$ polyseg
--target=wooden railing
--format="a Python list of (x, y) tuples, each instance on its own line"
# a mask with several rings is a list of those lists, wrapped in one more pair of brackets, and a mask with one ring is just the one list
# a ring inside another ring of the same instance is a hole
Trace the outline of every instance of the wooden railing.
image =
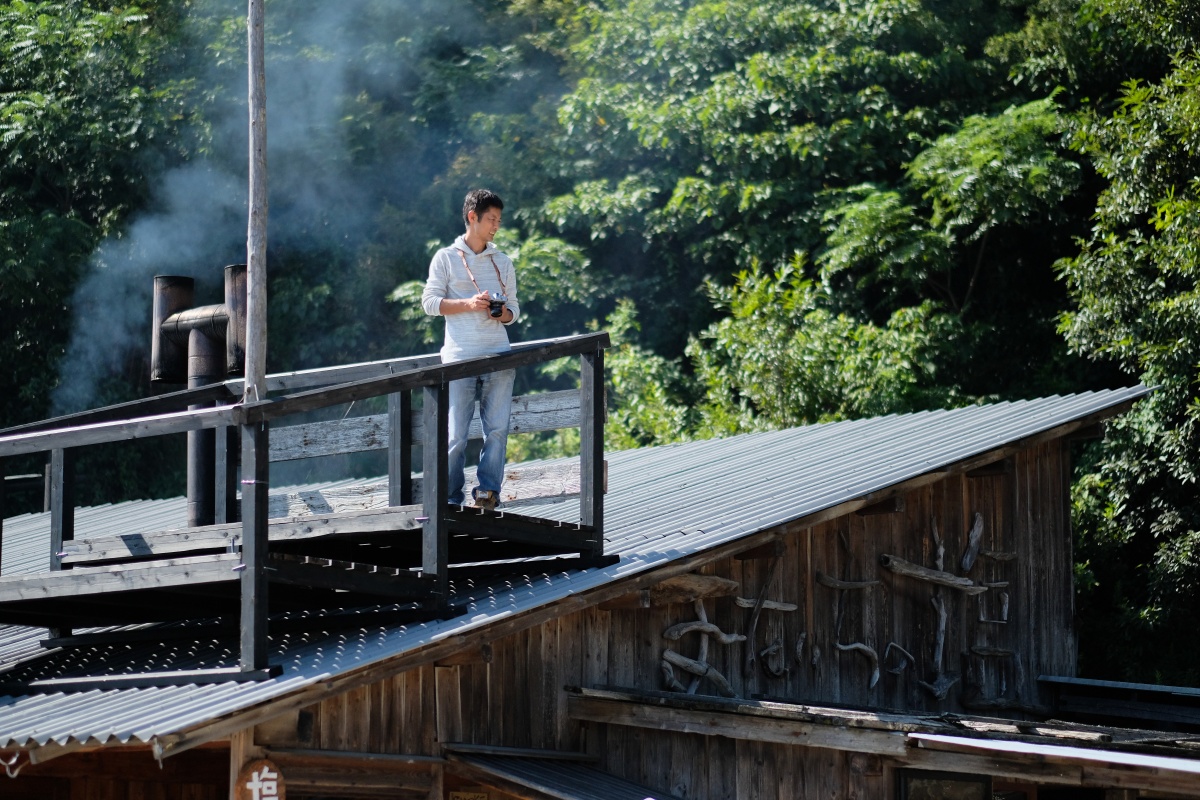
[[(270, 376), (267, 388), (284, 394), (250, 402), (235, 402), (243, 389), (239, 381), (180, 392), (0, 431), (0, 458), (36, 453), (50, 453), (51, 537), (48, 570), (63, 570), (64, 542), (74, 539), (74, 453), (80, 447), (217, 428), (217, 522), (229, 524), (238, 473), (230, 454), (240, 450), (241, 644), (241, 673), (248, 675), (266, 670), (268, 519), (269, 465), (270, 461), (382, 447), (384, 427), (389, 455), (389, 506), (400, 506), (412, 503), (412, 445), (422, 443), (424, 483), (420, 516), (422, 549), (420, 574), (433, 605), (447, 606), (449, 577), (448, 532), (452, 508), (446, 503), (448, 382), (570, 356), (580, 355), (581, 372), (577, 403), (566, 402), (564, 393), (549, 394), (541, 401), (517, 402), (517, 428), (529, 430), (564, 426), (563, 411), (580, 429), (580, 557), (603, 557), (603, 351), (610, 343), (604, 332), (517, 344), (508, 352), (443, 365), (432, 355)], [(337, 405), (388, 396), (389, 413), (355, 420), (358, 434), (331, 434), (337, 423), (309, 423), (299, 430), (275, 429), (282, 441), (272, 443), (271, 425), (287, 417)], [(305, 431), (341, 439), (318, 447), (298, 446), (288, 440)], [(410, 394), (422, 393), (422, 410), (414, 415)], [(560, 414), (554, 420), (535, 422), (524, 414)], [(215, 402), (215, 407), (187, 410), (188, 404)], [(543, 401), (556, 411), (535, 408)]]

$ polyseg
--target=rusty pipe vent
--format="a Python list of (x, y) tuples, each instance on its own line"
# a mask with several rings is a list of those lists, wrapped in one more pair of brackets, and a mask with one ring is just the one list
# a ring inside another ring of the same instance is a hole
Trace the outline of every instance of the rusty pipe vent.
[[(224, 269), (224, 304), (194, 307), (195, 279), (182, 276), (155, 276), (152, 321), (151, 380), (155, 383), (186, 383), (190, 389), (227, 379), (244, 371), (246, 329), (247, 283), (246, 265), (230, 265)], [(195, 526), (213, 524), (215, 517), (215, 433), (211, 429), (188, 432), (187, 479), (188, 525)]]

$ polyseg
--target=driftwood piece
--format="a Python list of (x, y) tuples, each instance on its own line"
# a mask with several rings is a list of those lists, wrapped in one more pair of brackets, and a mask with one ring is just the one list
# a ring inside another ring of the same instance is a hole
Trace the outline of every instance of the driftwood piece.
[(822, 655), (820, 647), (818, 645), (814, 644), (812, 649), (811, 666), (815, 668), (819, 663)]
[(945, 551), (944, 544), (939, 534), (935, 515), (931, 515), (930, 519), (931, 527), (931, 534), (935, 547), (935, 568), (939, 571), (944, 571), (944, 559)]
[(933, 661), (935, 669), (935, 678), (933, 684), (923, 681), (917, 682), (938, 700), (944, 700), (949, 691), (959, 680), (958, 675), (948, 675), (943, 670), (944, 647), (948, 617), (944, 601), (940, 594), (940, 590), (936, 590), (931, 600), (937, 614), (938, 622)]
[(718, 671), (710, 665), (690, 659), (670, 649), (663, 651), (663, 661), (702, 678), (708, 678), (715, 684), (722, 693), (729, 697), (738, 697), (728, 680)]
[(880, 585), (880, 580), (858, 581), (851, 581), (841, 580), (817, 571), (815, 575), (817, 582), (827, 587), (840, 590), (861, 590)]
[(886, 665), (890, 653), (894, 650), (898, 651), (903, 657), (896, 666), (887, 668), (890, 674), (898, 675), (911, 665), (915, 664), (916, 659), (906, 650), (896, 642), (889, 642), (885, 650), (882, 662)]
[(727, 634), (714, 624), (706, 621), (697, 620), (677, 624), (670, 627), (663, 633), (663, 637), (670, 640), (676, 641), (686, 634), (694, 632), (700, 632), (706, 635), (715, 637), (719, 643), (726, 645), (746, 641), (746, 636), (739, 634)]
[(786, 663), (786, 657), (780, 656), (778, 668), (772, 665), (772, 657), (781, 654), (783, 650), (783, 644), (782, 639), (776, 638), (770, 645), (759, 652), (760, 664), (762, 668), (770, 677), (781, 678), (785, 676), (788, 671)]
[(979, 555), (996, 561), (1005, 562), (1015, 560), (1017, 556), (1016, 553), (991, 550), (981, 550)]
[(948, 616), (943, 598), (937, 592), (930, 600), (936, 612), (938, 621), (933, 661), (936, 672), (940, 674), (943, 668), (944, 648)]
[(982, 658), (997, 658), (1006, 659), (1011, 658), (1016, 654), (1010, 649), (979, 645), (970, 647), (971, 653)]
[(880, 678), (879, 658), (875, 650), (869, 646), (863, 643), (856, 642), (844, 645), (840, 643), (836, 643), (836, 647), (841, 651), (855, 651), (860, 653), (870, 661), (872, 668), (872, 673), (868, 688), (874, 688), (877, 684)]
[[(707, 663), (709, 647), (709, 638), (706, 634), (700, 637), (700, 642), (697, 660), (702, 663)], [(706, 610), (702, 599), (697, 599), (694, 604), (696, 614), (699, 621), (706, 623), (708, 622)], [(698, 676), (693, 676), (688, 685), (687, 690), (687, 694), (696, 694), (702, 679)]]
[(782, 560), (777, 555), (771, 562), (767, 576), (761, 588), (754, 607), (751, 612), (747, 632), (748, 645), (745, 649), (745, 656), (743, 666), (743, 674), (747, 681), (751, 680), (756, 656), (754, 644), (756, 640), (757, 625), (764, 605), (766, 601), (766, 596), (775, 578)]
[(918, 681), (919, 685), (926, 690), (934, 697), (940, 701), (946, 698), (950, 689), (961, 679), (956, 675), (950, 675), (946, 673), (939, 673), (932, 684), (922, 681)]
[(666, 687), (673, 691), (684, 692), (688, 689), (676, 678), (672, 664), (667, 659), (661, 659), (660, 665)]
[(797, 664), (803, 664), (803, 651), (808, 635), (807, 630), (799, 634), (793, 651), (794, 658)]
[(979, 554), (984, 524), (982, 513), (976, 512), (974, 516), (973, 524), (968, 534), (968, 540), (960, 564), (963, 573), (968, 573), (973, 566)]
[(737, 581), (715, 576), (690, 573), (669, 578), (650, 588), (630, 593), (598, 605), (600, 609), (608, 611), (637, 609), (691, 602), (704, 598), (728, 596), (737, 594), (741, 586)]
[[(995, 624), (1007, 624), (1009, 617), (1009, 610), (1010, 598), (1008, 592), (998, 592), (1000, 603), (1000, 614), (999, 618), (988, 618), (983, 597), (979, 596), (979, 610), (978, 621), (982, 623)], [(1007, 586), (1007, 581), (1001, 584)]]
[(972, 595), (987, 592), (987, 587), (976, 584), (968, 578), (956, 576), (950, 573), (920, 566), (894, 555), (884, 554), (880, 556), (880, 564), (887, 569), (898, 574), (958, 590)]
[[(798, 610), (798, 605), (796, 604), (778, 601), (765, 600), (762, 605), (762, 610), (789, 612), (793, 612)], [(758, 600), (749, 598), (737, 597), (733, 600), (737, 606), (741, 608), (753, 608), (756, 604)]]

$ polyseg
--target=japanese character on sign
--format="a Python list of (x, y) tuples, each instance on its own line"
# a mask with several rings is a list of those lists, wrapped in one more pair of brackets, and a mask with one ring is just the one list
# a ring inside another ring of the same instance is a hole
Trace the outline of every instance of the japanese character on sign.
[(252, 800), (273, 800), (278, 797), (278, 773), (274, 771), (268, 766), (264, 765), (261, 769), (253, 772), (250, 780), (246, 784), (246, 788), (252, 793)]
[(243, 766), (239, 773), (236, 785), (236, 800), (286, 800), (286, 791), (284, 778), (277, 766), (268, 759), (259, 759)]

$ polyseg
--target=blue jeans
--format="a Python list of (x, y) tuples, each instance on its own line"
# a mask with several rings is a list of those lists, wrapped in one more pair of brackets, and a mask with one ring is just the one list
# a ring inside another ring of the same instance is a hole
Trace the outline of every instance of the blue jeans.
[(478, 489), (499, 492), (503, 481), (515, 370), (504, 370), (479, 377), (451, 381), (449, 386), (448, 465), (448, 501), (453, 504), (464, 504), (464, 473), (469, 427), (474, 413), (476, 388), (480, 389), (480, 418), (483, 430), (484, 442), (477, 471)]

